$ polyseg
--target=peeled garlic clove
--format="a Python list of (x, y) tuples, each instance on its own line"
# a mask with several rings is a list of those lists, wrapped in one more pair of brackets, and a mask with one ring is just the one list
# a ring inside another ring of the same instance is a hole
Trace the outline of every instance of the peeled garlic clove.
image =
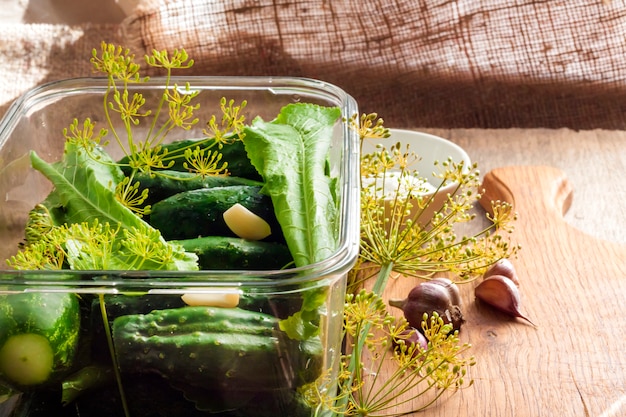
[(483, 277), (487, 278), (494, 275), (499, 275), (504, 276), (508, 278), (514, 282), (519, 287), (519, 280), (515, 269), (512, 263), (509, 259), (503, 258), (498, 261), (494, 264), (484, 273)]
[(234, 289), (198, 289), (197, 291), (186, 293), (181, 296), (182, 301), (187, 305), (192, 306), (218, 307), (229, 308), (233, 308), (238, 306), (240, 298), (238, 290)]
[(499, 275), (491, 275), (480, 283), (475, 289), (475, 295), (477, 299), (511, 316), (523, 319), (527, 321), (534, 326), (534, 323), (528, 318), (521, 314), (520, 309), (521, 304), (519, 291), (514, 282), (505, 276)]
[(271, 229), (269, 225), (264, 219), (252, 212), (241, 204), (236, 203), (223, 213), (223, 217), (226, 224), (233, 233), (242, 239), (253, 240), (260, 240), (268, 237), (271, 233)]

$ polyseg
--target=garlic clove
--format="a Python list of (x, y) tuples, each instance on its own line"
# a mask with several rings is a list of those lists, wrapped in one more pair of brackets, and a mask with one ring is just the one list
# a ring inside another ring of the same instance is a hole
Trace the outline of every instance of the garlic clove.
[(189, 306), (221, 307), (224, 308), (233, 308), (238, 306), (240, 297), (238, 290), (234, 288), (230, 289), (226, 288), (216, 289), (207, 288), (203, 289), (200, 288), (195, 291), (186, 293), (181, 296), (182, 301)]
[(424, 353), (428, 348), (428, 341), (424, 335), (416, 329), (411, 327), (409, 327), (392, 339), (392, 345), (398, 354), (399, 353), (410, 354), (412, 358), (416, 358), (418, 360), (423, 360), (425, 356)]
[(260, 240), (268, 237), (271, 233), (271, 229), (269, 225), (264, 219), (252, 212), (241, 204), (236, 203), (224, 212), (223, 215), (224, 220), (229, 229), (239, 237), (248, 240)]
[(494, 275), (499, 275), (507, 277), (511, 280), (518, 286), (520, 285), (517, 273), (511, 261), (507, 258), (503, 258), (495, 263), (484, 273), (483, 277), (487, 278)]
[(505, 276), (499, 275), (491, 275), (480, 283), (475, 289), (475, 295), (477, 299), (495, 308), (500, 311), (512, 316), (525, 320), (534, 326), (536, 325), (530, 319), (523, 315), (520, 311), (521, 298), (517, 287), (512, 280)]

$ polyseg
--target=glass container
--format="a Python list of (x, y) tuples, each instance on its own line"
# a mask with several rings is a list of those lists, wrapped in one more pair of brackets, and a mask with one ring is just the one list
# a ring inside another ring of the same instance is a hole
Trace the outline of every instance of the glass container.
[[(307, 386), (319, 385), (319, 389), (332, 391), (334, 378), (340, 353), (346, 276), (356, 260), (359, 236), (359, 137), (349, 128), (345, 120), (359, 113), (355, 101), (341, 89), (321, 81), (287, 77), (173, 77), (171, 82), (183, 95), (188, 93), (182, 86), (189, 84), (191, 91), (200, 91), (195, 101), (201, 105), (196, 115), (201, 121), (194, 129), (169, 135), (167, 141), (203, 136), (202, 129), (212, 115), (219, 115), (219, 99), (246, 100), (245, 117), (249, 123), (256, 115), (271, 121), (285, 104), (300, 102), (340, 107), (342, 118), (336, 122), (329, 157), (329, 175), (337, 179), (339, 225), (337, 249), (328, 259), (303, 267), (278, 270), (144, 271), (11, 270), (4, 263), (0, 275), (0, 321), (23, 324), (0, 327), (0, 385), (0, 415), (5, 416), (224, 416), (309, 416), (313, 411), (302, 398)], [(14, 102), (0, 123), (0, 222), (0, 257), (5, 260), (15, 254), (22, 241), (29, 211), (52, 191), (52, 184), (30, 165), (31, 150), (51, 164), (62, 157), (65, 139), (62, 131), (74, 121), (93, 120), (97, 128), (106, 127), (103, 108), (107, 79), (81, 78), (50, 83), (33, 89)], [(54, 351), (53, 361), (66, 354), (64, 366), (55, 366), (43, 383), (16, 383), (6, 373), (23, 375), (7, 341), (13, 340), (23, 361), (45, 360), (47, 347), (34, 336), (20, 341), (13, 336), (27, 334), (44, 335)], [(319, 328), (310, 339), (298, 340), (288, 337), (279, 324), (296, 314), (309, 315), (308, 323)], [(141, 92), (149, 106), (157, 103), (165, 87), (165, 78), (153, 77), (148, 82), (132, 86), (131, 92)], [(187, 306), (184, 296), (232, 296), (239, 301), (236, 307)], [(308, 312), (303, 302), (321, 296), (323, 304)], [(28, 326), (49, 320), (58, 332)], [(123, 155), (112, 140), (107, 150), (115, 159)], [(67, 304), (78, 305), (78, 323)], [(63, 311), (53, 324), (50, 311)], [(230, 314), (245, 309), (242, 317)], [(75, 344), (72, 354), (66, 345)], [(79, 325), (77, 333), (67, 330)]]

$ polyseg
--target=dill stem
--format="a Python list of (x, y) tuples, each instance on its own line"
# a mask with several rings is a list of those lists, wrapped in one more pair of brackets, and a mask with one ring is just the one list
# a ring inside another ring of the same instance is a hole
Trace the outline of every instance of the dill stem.
[(165, 78), (164, 88), (164, 92), (161, 96), (154, 115), (152, 122), (146, 135), (146, 139), (145, 140), (146, 144), (153, 145), (153, 140), (152, 135), (155, 129), (160, 115), (166, 100), (167, 91), (172, 87), (170, 87), (171, 73), (171, 69), (167, 67), (167, 72)]
[(119, 367), (112, 338), (111, 330), (108, 319), (108, 316), (104, 299), (104, 293), (98, 294), (101, 314), (104, 328), (107, 339), (107, 342), (113, 365), (114, 372), (117, 383), (121, 403), (125, 417), (130, 417), (130, 413), (124, 389), (122, 383), (121, 373)]
[(127, 156), (133, 151), (131, 150), (127, 151), (122, 142), (120, 137), (117, 132), (111, 118), (109, 110), (109, 96), (111, 92), (115, 93), (117, 91), (117, 87), (114, 80), (112, 75), (109, 75), (108, 82), (108, 86), (103, 96), (103, 108), (107, 124), (116, 141)]
[(376, 295), (381, 296), (386, 286), (388, 280), (391, 274), (394, 264), (392, 260), (382, 265), (376, 280), (372, 289), (372, 290)]
[[(371, 324), (367, 322), (357, 334), (357, 339), (354, 350), (351, 354), (348, 368), (350, 375), (346, 383), (346, 386), (352, 386), (356, 376), (360, 374), (361, 370), (361, 353), (363, 350), (366, 338), (371, 328)], [(382, 265), (375, 282), (372, 290), (376, 295), (381, 296), (384, 290), (393, 269), (393, 262), (389, 262)], [(349, 396), (344, 396), (338, 400), (337, 408), (338, 410), (347, 409), (347, 404), (349, 400)]]

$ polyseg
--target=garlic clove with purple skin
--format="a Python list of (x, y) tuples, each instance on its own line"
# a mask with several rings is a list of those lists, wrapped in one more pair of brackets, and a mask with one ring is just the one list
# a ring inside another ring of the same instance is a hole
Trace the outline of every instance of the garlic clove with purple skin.
[(505, 276), (501, 275), (491, 275), (483, 280), (475, 289), (475, 295), (477, 299), (511, 316), (523, 319), (535, 327), (534, 323), (520, 312), (520, 307), (521, 301), (519, 291), (517, 287), (512, 280)]
[(412, 358), (423, 359), (423, 354), (428, 348), (428, 341), (424, 335), (416, 329), (408, 326), (397, 338), (393, 338), (392, 343), (394, 349), (399, 353), (411, 354)]
[(487, 278), (494, 275), (499, 275), (504, 276), (508, 278), (514, 282), (516, 286), (520, 285), (517, 273), (511, 261), (507, 258), (502, 258), (491, 266), (488, 270), (484, 273), (483, 278)]

